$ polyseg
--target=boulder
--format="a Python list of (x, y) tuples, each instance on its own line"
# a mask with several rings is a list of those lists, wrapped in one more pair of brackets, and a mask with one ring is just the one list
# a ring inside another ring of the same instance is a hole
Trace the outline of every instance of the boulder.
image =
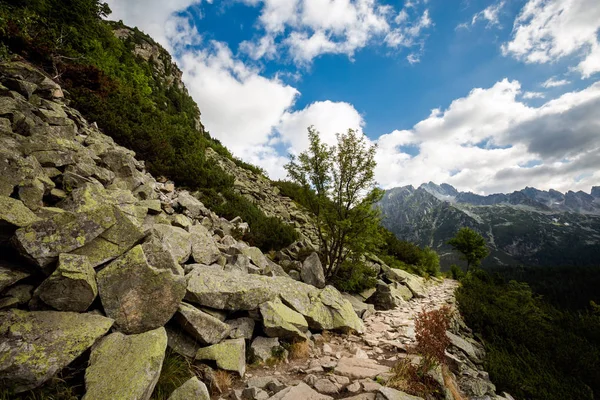
[(421, 397), (414, 396), (398, 390), (387, 387), (382, 386), (377, 393), (376, 400), (425, 400)]
[(300, 272), (301, 277), (303, 282), (314, 286), (320, 288), (325, 288), (325, 278), (323, 268), (321, 262), (317, 253), (313, 252), (302, 264), (302, 268)]
[(182, 208), (187, 211), (187, 214), (192, 218), (197, 219), (201, 217), (207, 213), (207, 210), (203, 204), (203, 203), (186, 191), (182, 191), (178, 193), (177, 201)]
[(60, 311), (68, 311), (83, 312), (87, 310), (97, 296), (98, 292), (96, 281), (96, 274), (87, 257), (73, 254), (66, 254), (64, 253), (59, 255), (59, 261), (56, 270), (36, 289), (35, 294), (46, 304)]
[(167, 325), (165, 328), (168, 340), (168, 347), (176, 353), (189, 358), (194, 358), (198, 349), (202, 348), (202, 345), (196, 340), (180, 330), (178, 326), (174, 327)]
[(9, 289), (4, 293), (0, 299), (0, 309), (7, 308), (12, 308), (16, 307), (20, 305), (27, 304), (31, 299), (34, 286), (30, 285), (21, 285), (16, 285)]
[(196, 377), (191, 378), (178, 388), (173, 391), (167, 400), (210, 400), (210, 396), (207, 388), (205, 384)]
[(110, 264), (97, 275), (98, 288), (103, 307), (107, 315), (116, 320), (115, 327), (125, 333), (140, 333), (163, 326), (176, 312), (180, 302), (185, 294), (185, 277), (173, 274), (170, 270), (154, 268), (148, 262), (141, 245), (137, 245), (131, 250)]
[(271, 337), (283, 337), (293, 339), (306, 339), (306, 333), (308, 326), (306, 319), (299, 313), (286, 306), (279, 300), (267, 302), (260, 305), (260, 311), (263, 321), (264, 332)]
[(350, 358), (344, 357), (339, 360), (337, 365), (335, 368), (335, 373), (339, 375), (345, 376), (351, 379), (361, 379), (368, 378), (373, 379), (379, 375), (384, 374), (389, 372), (390, 368), (386, 366), (378, 364), (375, 360), (354, 357)]
[(245, 274), (251, 271), (254, 266), (250, 266), (250, 259), (246, 256), (242, 254), (236, 254), (228, 257), (228, 261), (224, 268), (225, 271), (229, 271), (234, 272), (241, 273)]
[(231, 339), (211, 346), (199, 349), (195, 355), (195, 359), (202, 360), (214, 360), (219, 368), (230, 371), (238, 372), (239, 376), (244, 376), (246, 366), (245, 362), (246, 354), (246, 345), (244, 339)]
[(97, 315), (68, 312), (46, 311), (28, 312), (16, 309), (12, 309), (5, 312), (0, 312), (0, 336), (2, 340), (0, 347), (0, 387), (19, 393), (39, 386), (52, 377), (93, 345), (96, 340), (108, 332), (113, 323), (112, 319)]
[(357, 315), (364, 320), (368, 316), (374, 313), (375, 309), (372, 304), (367, 304), (363, 302), (361, 297), (353, 295), (346, 293), (342, 293), (342, 296), (351, 303), (352, 306)]
[(187, 261), (192, 251), (191, 234), (183, 229), (175, 226), (160, 224), (158, 224), (153, 227), (152, 232), (160, 239), (164, 246), (173, 256), (177, 262), (181, 264)]
[(233, 339), (242, 338), (249, 340), (252, 338), (254, 330), (255, 325), (255, 321), (251, 318), (245, 317), (225, 321), (230, 327), (230, 332), (229, 337)]
[(2, 232), (8, 227), (13, 227), (20, 228), (32, 224), (40, 219), (28, 208), (21, 201), (5, 196), (0, 196), (0, 241), (2, 237)]
[(321, 394), (314, 390), (309, 386), (303, 382), (297, 383), (297, 385), (285, 388), (269, 398), (268, 400), (296, 400), (300, 399), (305, 400), (334, 400), (331, 396)]
[(165, 247), (162, 242), (158, 237), (152, 235), (142, 244), (142, 248), (149, 264), (154, 268), (168, 270), (177, 275), (184, 275), (184, 270), (181, 265), (179, 265), (171, 253)]
[(8, 265), (5, 261), (0, 261), (0, 293), (6, 288), (23, 279), (29, 276), (29, 273), (13, 267)]
[(396, 287), (391, 284), (388, 284), (378, 279), (375, 293), (368, 298), (367, 302), (374, 305), (376, 309), (381, 310), (389, 310), (394, 309), (400, 306), (404, 303), (403, 292), (396, 289)]
[(274, 337), (270, 338), (259, 336), (252, 341), (251, 348), (251, 354), (257, 361), (264, 362), (274, 357), (274, 351), (281, 348), (281, 346), (278, 338)]
[(229, 335), (231, 329), (229, 325), (212, 316), (197, 309), (189, 304), (182, 302), (179, 306), (178, 311), (175, 316), (176, 320), (183, 329), (202, 344), (215, 344), (220, 342)]
[(387, 279), (391, 280), (390, 281), (402, 283), (408, 287), (415, 297), (420, 298), (424, 298), (426, 295), (426, 291), (424, 287), (424, 283), (423, 278), (416, 276), (405, 271), (400, 269), (395, 268), (391, 268), (385, 265), (382, 265), (382, 270)]
[(76, 213), (66, 212), (56, 214), (49, 218), (18, 229), (13, 239), (18, 250), (25, 256), (39, 266), (46, 266), (55, 260), (60, 253), (67, 253), (81, 247), (90, 242), (116, 223), (116, 218), (112, 206), (102, 206), (88, 212)]
[(209, 265), (218, 262), (221, 255), (216, 243), (208, 229), (201, 225), (195, 225), (188, 228), (191, 235), (192, 257), (196, 263), (199, 263)]
[(446, 334), (449, 339), (451, 344), (459, 349), (467, 355), (473, 362), (480, 363), (483, 355), (482, 351), (466, 340), (459, 336), (454, 334), (451, 332), (447, 331)]
[(143, 333), (132, 335), (125, 335), (119, 332), (112, 333), (104, 338), (92, 348), (89, 363), (85, 373), (86, 394), (83, 396), (83, 400), (145, 400), (149, 399), (159, 378), (167, 344), (167, 335), (163, 327)]
[(237, 273), (212, 269), (196, 268), (187, 275), (188, 281), (186, 300), (193, 303), (217, 309), (230, 310), (255, 310), (263, 303), (280, 298), (285, 305), (304, 316), (310, 328), (321, 330), (347, 330), (352, 329), (362, 333), (363, 327), (362, 322), (357, 316), (349, 302), (334, 288), (330, 286), (320, 290), (312, 286), (283, 277), (271, 277), (255, 275), (244, 275)]

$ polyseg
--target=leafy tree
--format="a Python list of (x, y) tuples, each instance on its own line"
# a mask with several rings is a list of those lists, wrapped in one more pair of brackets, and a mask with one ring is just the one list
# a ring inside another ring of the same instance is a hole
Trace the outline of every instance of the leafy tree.
[[(347, 133), (337, 135), (338, 146), (329, 146), (322, 142), (318, 132), (312, 127), (308, 127), (309, 149), (297, 157), (290, 156), (290, 161), (285, 167), (291, 179), (302, 187), (306, 194), (305, 198), (308, 210), (313, 214), (315, 226), (318, 233), (321, 257), (324, 265), (326, 277), (329, 281), (334, 277), (340, 268), (351, 256), (355, 258), (375, 248), (379, 241), (379, 211), (373, 206), (382, 197), (382, 191), (375, 187), (374, 170), (376, 163), (374, 159), (376, 147), (367, 145), (364, 137), (350, 128)], [(309, 194), (314, 190), (314, 195)]]
[(467, 269), (479, 266), (481, 262), (481, 260), (489, 255), (489, 251), (486, 245), (485, 239), (477, 232), (467, 227), (462, 227), (457, 233), (448, 243), (453, 249), (462, 253), (462, 257), (467, 263)]

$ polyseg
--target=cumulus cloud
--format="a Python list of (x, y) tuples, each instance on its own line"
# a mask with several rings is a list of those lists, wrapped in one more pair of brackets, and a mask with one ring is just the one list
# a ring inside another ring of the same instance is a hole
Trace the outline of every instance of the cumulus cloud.
[[(483, 193), (508, 192), (530, 185), (543, 189), (553, 188), (559, 190), (581, 189), (589, 192), (590, 186), (597, 184), (600, 177), (597, 166), (600, 156), (600, 116), (592, 110), (600, 108), (600, 83), (596, 83), (583, 90), (567, 93), (534, 109), (518, 100), (521, 95), (520, 82), (505, 79), (486, 89), (474, 89), (465, 97), (454, 100), (446, 110), (434, 109), (429, 117), (408, 130), (398, 130), (379, 138), (377, 178), (386, 188), (429, 181), (450, 183), (461, 189)], [(403, 149), (418, 148), (418, 154), (413, 155)], [(525, 167), (534, 161), (538, 165), (529, 168)]]
[(265, 43), (273, 44), (269, 49), (276, 47), (289, 51), (290, 58), (298, 65), (310, 65), (313, 59), (323, 54), (343, 54), (352, 58), (356, 52), (380, 38), (388, 47), (396, 49), (403, 47), (424, 46), (424, 31), (433, 25), (427, 9), (419, 10), (416, 3), (407, 5), (397, 13), (391, 6), (380, 4), (375, 0), (352, 0), (340, 1), (318, 0), (241, 0), (248, 4), (261, 7), (261, 13), (258, 21), (264, 32), (262, 36), (244, 44), (240, 49), (256, 59), (268, 56), (269, 52), (256, 51), (265, 47)]
[(503, 55), (509, 55), (529, 63), (545, 63), (552, 62), (567, 56), (575, 56), (583, 58), (575, 68), (585, 79), (600, 70), (600, 44), (598, 40), (598, 32), (600, 28), (600, 2), (596, 0), (529, 0), (525, 5), (515, 20), (511, 40), (502, 46)]
[(554, 77), (552, 77), (547, 80), (540, 85), (545, 88), (550, 88), (563, 86), (571, 83), (571, 82), (565, 79), (557, 79)]
[(526, 92), (523, 94), (523, 98), (526, 99), (530, 99), (543, 98), (545, 97), (544, 93), (538, 92)]

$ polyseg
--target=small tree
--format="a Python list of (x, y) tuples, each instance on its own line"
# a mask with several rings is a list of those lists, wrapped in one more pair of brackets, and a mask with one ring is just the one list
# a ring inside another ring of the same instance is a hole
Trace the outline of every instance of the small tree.
[(308, 127), (309, 149), (296, 157), (290, 155), (290, 161), (285, 167), (291, 180), (301, 185), (306, 194), (307, 206), (312, 215), (319, 240), (320, 251), (327, 280), (333, 278), (341, 266), (349, 257), (358, 258), (367, 251), (373, 250), (379, 242), (379, 210), (374, 207), (375, 203), (381, 199), (382, 191), (375, 187), (374, 170), (376, 163), (374, 159), (376, 147), (368, 145), (364, 137), (350, 128), (346, 134), (337, 134), (338, 146), (329, 146), (321, 141), (319, 134), (313, 127)]
[(461, 258), (467, 262), (467, 271), (472, 267), (476, 267), (480, 265), (482, 260), (490, 254), (484, 238), (477, 232), (467, 227), (462, 227), (457, 233), (448, 243), (453, 249), (462, 253)]

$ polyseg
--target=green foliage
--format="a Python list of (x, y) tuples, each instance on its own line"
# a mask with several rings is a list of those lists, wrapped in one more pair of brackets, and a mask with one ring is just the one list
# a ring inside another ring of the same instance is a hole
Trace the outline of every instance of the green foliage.
[(165, 356), (159, 378), (151, 398), (157, 400), (167, 400), (171, 393), (188, 380), (194, 376), (190, 362), (184, 357), (168, 349)]
[(450, 268), (450, 277), (455, 280), (461, 280), (465, 275), (464, 271), (458, 266), (456, 264), (452, 264)]
[(557, 309), (536, 295), (527, 284), (514, 281), (506, 282), (498, 277), (493, 278), (483, 270), (468, 272), (456, 294), (459, 308), (467, 324), (475, 331), (481, 333), (486, 345), (487, 355), (485, 368), (500, 391), (505, 390), (517, 398), (538, 399), (591, 399), (600, 397), (600, 371), (597, 367), (600, 362), (600, 316), (584, 311), (574, 312)]
[(352, 260), (346, 260), (341, 266), (332, 280), (333, 285), (340, 291), (351, 293), (359, 293), (370, 288), (375, 287), (377, 281), (376, 276), (376, 272), (372, 269), (359, 261), (355, 262)]
[(377, 254), (390, 267), (406, 270), (409, 272), (422, 276), (435, 276), (439, 275), (440, 271), (439, 257), (433, 249), (426, 247), (422, 249), (418, 246), (410, 242), (400, 240), (391, 232), (385, 228), (380, 227), (380, 231), (384, 241)]
[[(111, 11), (106, 4), (96, 0), (11, 0), (0, 4), (0, 59), (9, 52), (20, 55), (41, 67), (59, 80), (69, 93), (72, 105), (91, 121), (96, 121), (101, 129), (119, 144), (135, 151), (137, 157), (145, 161), (148, 170), (155, 176), (166, 176), (181, 186), (202, 191), (209, 200), (227, 211), (227, 217), (241, 216), (251, 227), (250, 240), (263, 250), (279, 249), (292, 243), (295, 237), (293, 229), (272, 218), (268, 218), (245, 198), (231, 194), (233, 179), (214, 163), (206, 159), (205, 150), (210, 147), (222, 156), (232, 159), (237, 165), (263, 175), (264, 171), (233, 157), (219, 141), (213, 139), (199, 124), (200, 111), (185, 89), (169, 83), (168, 78), (173, 69), (170, 55), (161, 49), (156, 57), (145, 60), (133, 52), (136, 46), (147, 43), (157, 46), (152, 39), (134, 27), (128, 36), (120, 39), (113, 34), (113, 30), (125, 28), (123, 24), (102, 20)], [(219, 196), (218, 192), (228, 192), (227, 196)], [(231, 205), (223, 205), (222, 201), (232, 201)]]
[(467, 269), (473, 267), (477, 267), (481, 264), (481, 260), (489, 255), (489, 250), (486, 245), (484, 238), (477, 232), (467, 227), (462, 227), (448, 243), (453, 249), (462, 253), (462, 257), (467, 263)]
[(352, 257), (356, 258), (368, 251), (375, 249), (379, 241), (379, 211), (372, 206), (382, 197), (382, 192), (375, 187), (374, 175), (375, 161), (375, 147), (367, 144), (363, 136), (350, 129), (346, 134), (337, 134), (338, 146), (329, 146), (321, 141), (319, 134), (313, 127), (308, 127), (309, 149), (297, 157), (291, 156), (290, 161), (285, 167), (291, 180), (302, 187), (307, 208), (313, 216), (319, 238), (319, 242), (326, 278), (331, 281), (346, 260)]

